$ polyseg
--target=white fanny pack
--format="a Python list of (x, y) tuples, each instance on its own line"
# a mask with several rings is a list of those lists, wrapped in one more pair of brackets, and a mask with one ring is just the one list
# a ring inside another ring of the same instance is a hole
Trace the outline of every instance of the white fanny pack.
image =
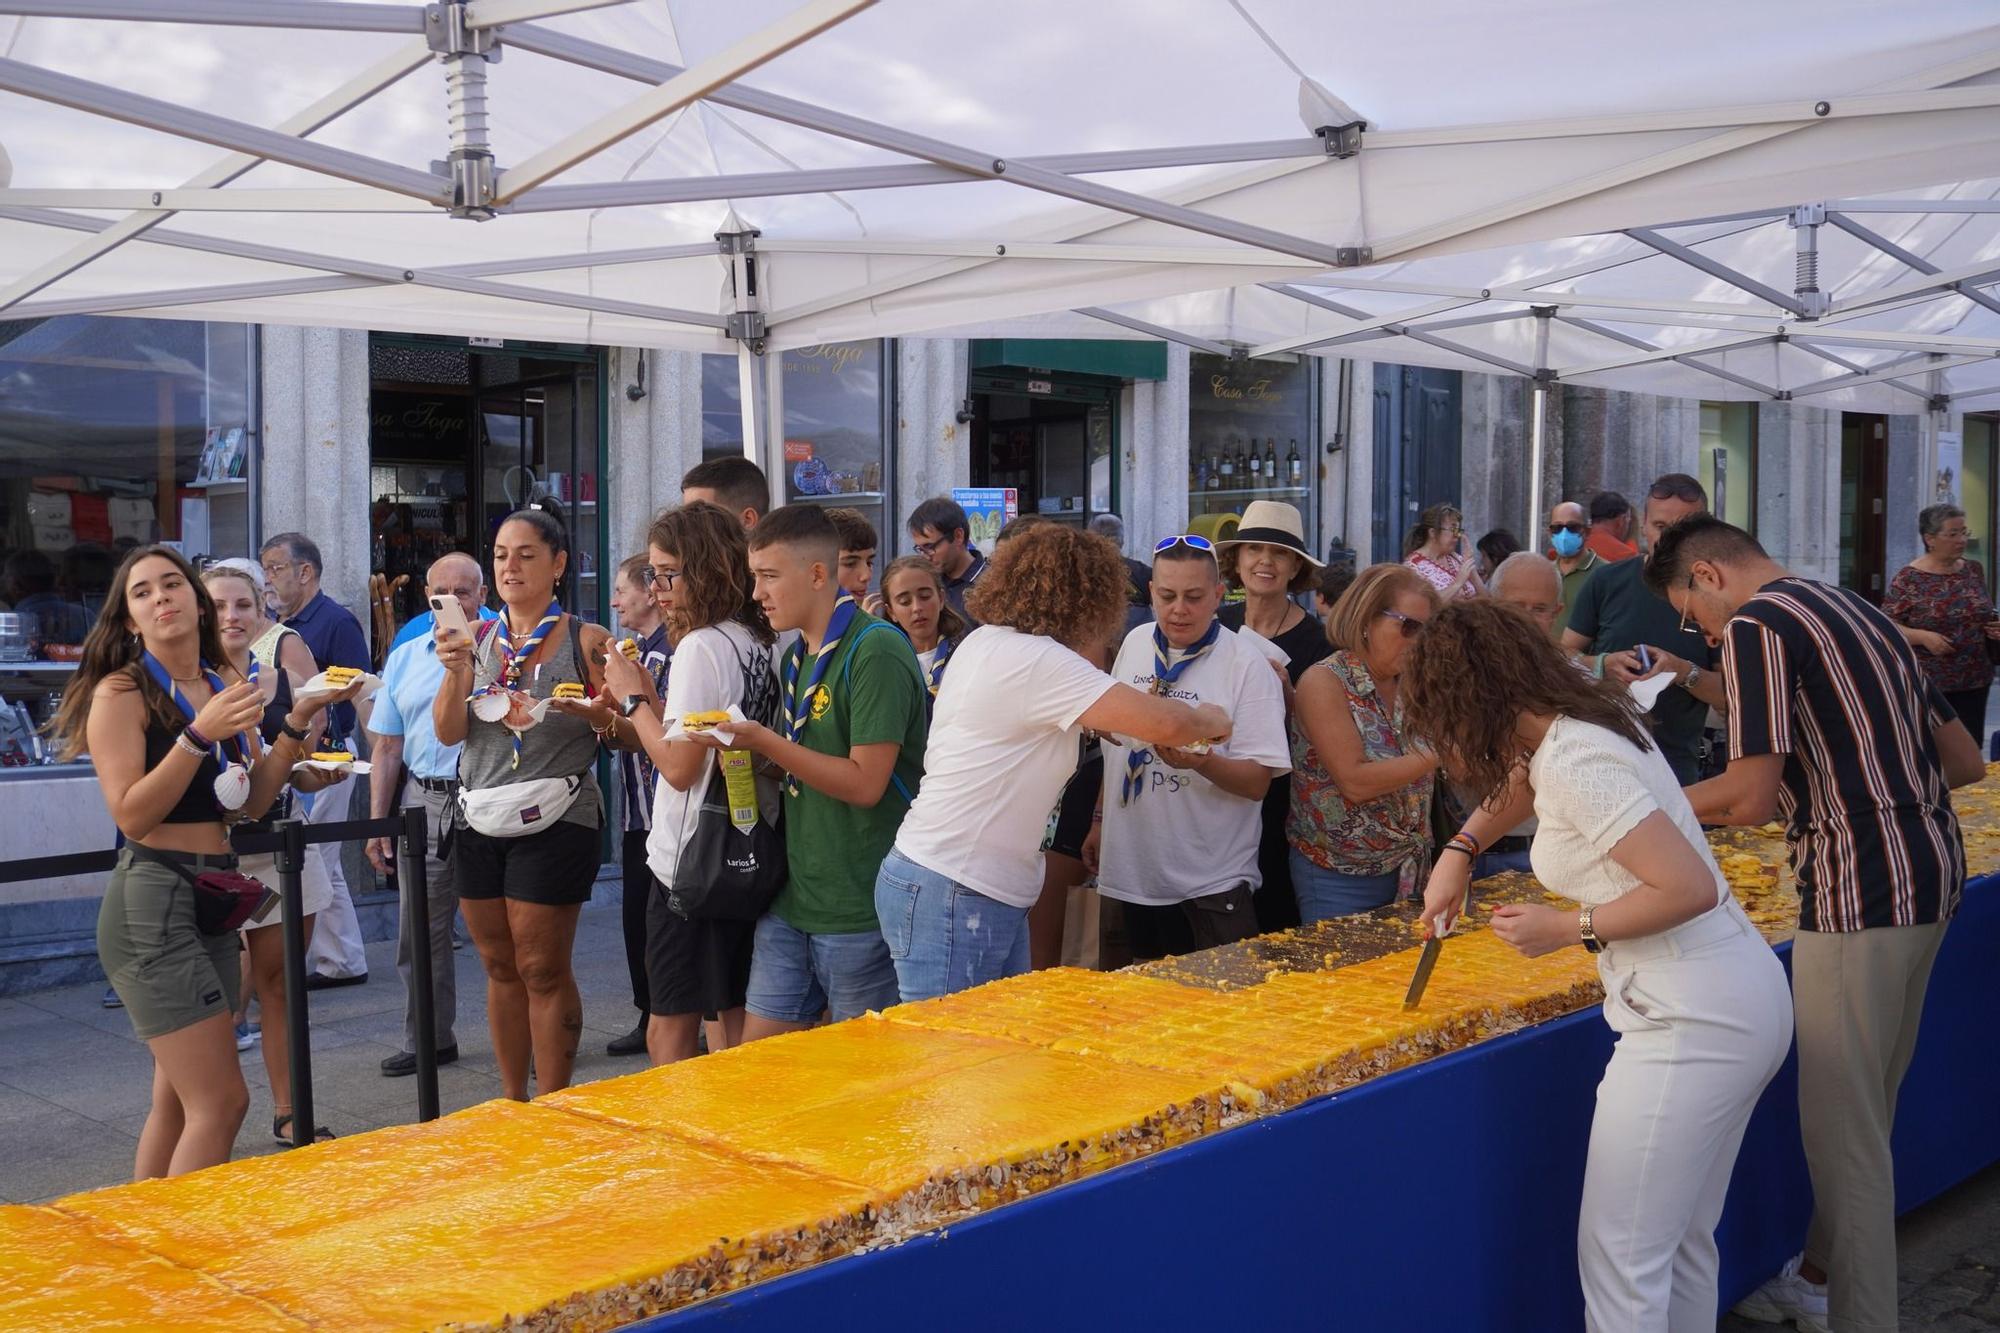
[(525, 836), (555, 824), (573, 803), (584, 782), (585, 774), (568, 777), (537, 779), (477, 790), (459, 789), (458, 800), (466, 826), (487, 836), (503, 838)]

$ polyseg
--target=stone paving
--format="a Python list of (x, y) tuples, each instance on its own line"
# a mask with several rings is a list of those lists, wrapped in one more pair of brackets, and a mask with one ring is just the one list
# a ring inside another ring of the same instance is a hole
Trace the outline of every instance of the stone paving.
[[(151, 1061), (121, 1010), (103, 1009), (101, 983), (60, 988), (0, 1000), (0, 1202), (33, 1202), (126, 1180), (149, 1099)], [(1900, 1227), (1904, 1329), (1957, 1333), (2000, 1331), (2000, 1164), (1905, 1218)], [(382, 1078), (378, 1062), (399, 1048), (404, 1000), (390, 941), (369, 944), (370, 980), (365, 986), (315, 992), (311, 998), (313, 1060), (318, 1119), (339, 1135), (415, 1120), (415, 1080)], [(585, 1082), (642, 1069), (644, 1057), (614, 1058), (604, 1054), (605, 1041), (630, 1029), (634, 1020), (620, 934), (616, 885), (603, 883), (580, 921), (574, 960), (585, 1002), (585, 1039), (576, 1068), (576, 1081)], [(457, 1031), (461, 1060), (440, 1070), (440, 1099), (447, 1113), (500, 1095), (485, 1019), (483, 975), (470, 944), (455, 954), (460, 1001)], [(235, 1150), (239, 1156), (278, 1151), (270, 1136), (271, 1098), (261, 1052), (253, 1047), (240, 1057), (253, 1102)], [(1729, 1316), (1719, 1326), (1723, 1333), (1752, 1333), (1772, 1327)]]

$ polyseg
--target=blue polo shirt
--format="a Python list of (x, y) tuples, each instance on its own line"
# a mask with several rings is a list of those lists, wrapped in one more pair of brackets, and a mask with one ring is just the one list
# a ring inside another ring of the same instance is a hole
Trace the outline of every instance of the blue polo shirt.
[[(341, 666), (367, 671), (371, 665), (366, 635), (354, 615), (322, 593), (318, 592), (295, 614), (283, 623), (299, 633), (318, 667)], [(342, 740), (353, 732), (356, 722), (355, 707), (350, 703), (342, 703), (327, 710), (330, 739)]]
[(437, 659), (434, 638), (425, 636), (405, 640), (388, 654), (382, 673), (383, 687), (376, 696), (369, 729), (378, 735), (403, 737), (403, 764), (414, 777), (436, 780), (456, 778), (460, 746), (439, 744), (433, 728), (432, 707), (446, 672)]

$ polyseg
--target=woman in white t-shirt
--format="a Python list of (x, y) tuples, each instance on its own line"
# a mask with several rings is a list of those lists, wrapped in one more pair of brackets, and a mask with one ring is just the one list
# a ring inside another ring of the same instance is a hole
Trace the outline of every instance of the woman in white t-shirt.
[(1045, 522), (998, 546), (967, 606), (980, 623), (958, 646), (936, 699), (922, 785), (876, 880), (876, 906), (905, 1002), (946, 994), (1028, 970), (1027, 914), (1043, 888), (1042, 844), (1049, 813), (1075, 769), (1081, 728), (1173, 747), (1229, 737), (1230, 717), (1216, 705), (1191, 706), (1121, 685), (1089, 661), (1123, 632), (1129, 579), (1123, 559), (1112, 542), (1064, 525)]
[(1483, 598), (1449, 605), (1431, 620), (1403, 672), (1406, 722), (1470, 790), (1492, 793), (1437, 862), (1426, 889), (1423, 917), (1434, 931), (1448, 928), (1463, 907), (1470, 869), (1480, 849), (1533, 813), (1539, 821), (1530, 855), (1540, 882), (1583, 906), (1576, 912), (1539, 904), (1502, 904), (1493, 913), (1493, 931), (1530, 957), (1577, 945), (1598, 954), (1606, 1021), (1620, 1036), (1598, 1091), (1578, 1222), (1579, 1268), (1590, 1329), (1651, 1330), (1713, 1328), (1718, 1302), (1718, 1258), (1713, 1234), (1747, 1120), (1790, 1046), (1791, 1000), (1783, 968), (1732, 897), (1690, 806), (1623, 688), (1579, 674), (1531, 620)]
[[(647, 580), (662, 608), (673, 651), (665, 701), (658, 700), (649, 672), (614, 650), (606, 656), (606, 691), (615, 698), (641, 700), (617, 726), (644, 746), (658, 773), (646, 856), (652, 880), (647, 910), (648, 1054), (656, 1066), (696, 1055), (697, 1026), (708, 1015), (708, 1050), (717, 1051), (740, 1042), (755, 922), (684, 918), (672, 908), (669, 893), (683, 846), (693, 833), (717, 753), (688, 739), (665, 740), (665, 728), (689, 713), (740, 708), (745, 716), (769, 726), (775, 722), (778, 694), (771, 627), (752, 595), (745, 532), (738, 517), (712, 504), (700, 501), (663, 513), (650, 528)], [(758, 801), (766, 820), (776, 820), (779, 798), (775, 777), (757, 778)]]

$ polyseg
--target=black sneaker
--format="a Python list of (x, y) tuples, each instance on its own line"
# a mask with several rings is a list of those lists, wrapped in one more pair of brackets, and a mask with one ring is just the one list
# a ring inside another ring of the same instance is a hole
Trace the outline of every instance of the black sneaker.
[[(384, 1077), (401, 1077), (414, 1075), (417, 1070), (417, 1055), (413, 1052), (399, 1052), (382, 1060), (379, 1066)], [(458, 1047), (454, 1044), (437, 1049), (436, 1062), (439, 1067), (457, 1062), (459, 1056)]]
[(608, 1042), (606, 1048), (607, 1054), (616, 1057), (642, 1055), (647, 1052), (647, 1024), (645, 1019), (641, 1018), (633, 1030)]
[(309, 991), (367, 985), (369, 978), (368, 972), (342, 977), (338, 977), (315, 972), (308, 976), (305, 989)]

